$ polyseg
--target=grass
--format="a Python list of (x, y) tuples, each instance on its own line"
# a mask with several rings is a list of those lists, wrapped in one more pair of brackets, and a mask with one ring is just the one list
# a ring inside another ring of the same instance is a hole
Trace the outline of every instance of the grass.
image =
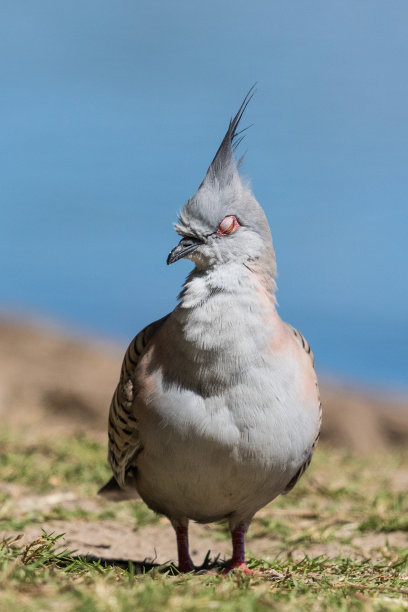
[(83, 494), (95, 493), (95, 484), (102, 484), (107, 479), (109, 472), (106, 462), (106, 450), (104, 446), (81, 435), (59, 438), (51, 442), (44, 440), (35, 444), (26, 444), (10, 432), (1, 434), (0, 443), (0, 468), (1, 480), (12, 483), (30, 486), (40, 493), (51, 491), (57, 486), (74, 487)]
[[(310, 469), (293, 491), (259, 512), (253, 521), (248, 540), (249, 555), (263, 542), (273, 554), (268, 562), (255, 554), (248, 563), (254, 571), (253, 576), (238, 574), (224, 577), (207, 573), (180, 575), (171, 566), (155, 567), (143, 563), (117, 565), (79, 557), (61, 548), (62, 541), (58, 527), (59, 521), (114, 521), (131, 523), (139, 529), (161, 522), (142, 502), (113, 504), (94, 498), (95, 491), (109, 478), (105, 446), (81, 436), (44, 440), (33, 445), (15, 434), (7, 433), (0, 437), (0, 529), (5, 536), (0, 546), (0, 611), (51, 611), (110, 612), (122, 610), (177, 611), (220, 610), (228, 612), (267, 610), (360, 611), (408, 610), (408, 504), (407, 485), (408, 455), (395, 454), (369, 459), (357, 459), (344, 452), (319, 447)], [(51, 521), (55, 528), (54, 533), (46, 533), (23, 542), (16, 534)], [(213, 525), (211, 533), (216, 551), (218, 541), (229, 536), (224, 525)]]

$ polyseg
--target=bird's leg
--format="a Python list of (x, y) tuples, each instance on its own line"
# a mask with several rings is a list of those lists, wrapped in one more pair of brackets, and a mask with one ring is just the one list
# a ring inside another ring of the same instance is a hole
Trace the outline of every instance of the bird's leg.
[(178, 568), (180, 572), (192, 572), (195, 568), (189, 554), (188, 529), (188, 521), (185, 522), (172, 524), (176, 532), (178, 555)]
[(247, 574), (251, 574), (252, 572), (247, 566), (245, 560), (245, 535), (248, 528), (247, 524), (241, 523), (231, 530), (233, 553), (232, 558), (222, 572), (224, 574), (229, 573), (235, 569), (241, 569)]

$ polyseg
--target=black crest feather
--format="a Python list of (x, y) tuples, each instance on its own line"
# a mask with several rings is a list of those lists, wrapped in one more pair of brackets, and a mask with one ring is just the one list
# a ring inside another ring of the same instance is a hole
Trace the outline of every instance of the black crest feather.
[(230, 167), (233, 156), (235, 150), (244, 138), (243, 133), (249, 126), (238, 132), (237, 129), (244, 113), (255, 92), (255, 83), (250, 89), (246, 95), (234, 118), (230, 120), (229, 127), (209, 167), (205, 178), (203, 182), (207, 179), (216, 178), (221, 181), (225, 175), (225, 171)]

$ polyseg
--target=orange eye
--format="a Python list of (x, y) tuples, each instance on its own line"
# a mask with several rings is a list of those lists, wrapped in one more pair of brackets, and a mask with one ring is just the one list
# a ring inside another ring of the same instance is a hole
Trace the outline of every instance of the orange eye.
[(235, 216), (228, 216), (223, 219), (219, 225), (217, 232), (218, 235), (227, 235), (233, 233), (239, 226), (239, 224)]

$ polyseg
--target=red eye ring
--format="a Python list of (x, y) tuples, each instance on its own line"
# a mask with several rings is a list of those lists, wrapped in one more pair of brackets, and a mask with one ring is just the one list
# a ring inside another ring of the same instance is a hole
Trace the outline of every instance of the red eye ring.
[(224, 236), (234, 233), (240, 226), (235, 216), (231, 215), (224, 218), (219, 225), (216, 233), (219, 235)]

